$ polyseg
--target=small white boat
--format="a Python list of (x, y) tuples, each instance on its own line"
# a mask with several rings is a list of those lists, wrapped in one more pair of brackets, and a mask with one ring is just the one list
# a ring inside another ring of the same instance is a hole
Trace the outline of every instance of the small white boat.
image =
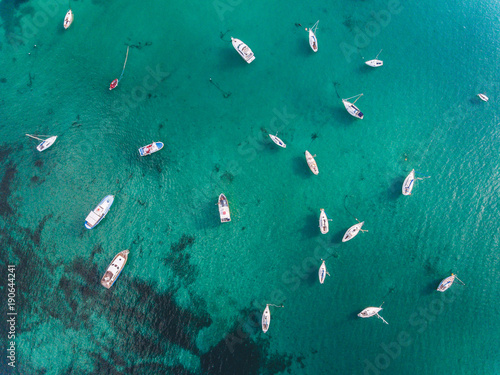
[(247, 63), (251, 63), (255, 58), (254, 54), (250, 48), (244, 43), (240, 40), (236, 38), (231, 37), (232, 44), (233, 46), (240, 55)]
[(321, 213), (320, 212), (319, 225), (322, 235), (328, 233), (329, 229), (329, 223), (328, 218), (324, 210), (325, 209), (320, 209)]
[[(356, 101), (364, 94), (360, 94), (346, 99), (341, 99), (348, 113), (355, 117), (359, 119), (363, 119), (364, 115), (355, 105)], [(357, 97), (357, 98), (354, 102), (354, 103), (349, 102), (349, 99), (355, 98), (353, 97)]]
[(224, 194), (220, 194), (218, 201), (218, 206), (220, 215), (220, 219), (222, 223), (225, 222), (230, 222), (231, 220), (230, 216), (230, 212), (228, 204), (228, 201)]
[(306, 160), (308, 165), (312, 172), (316, 175), (318, 175), (319, 171), (316, 163), (315, 160), (311, 154), (306, 150), (305, 153)]
[(310, 29), (309, 27), (309, 42), (310, 46), (314, 52), (317, 52), (318, 50), (318, 42), (316, 36), (316, 31), (319, 23), (319, 19)]
[(87, 229), (91, 229), (95, 227), (106, 215), (109, 211), (114, 201), (114, 195), (108, 195), (96, 206), (94, 210), (91, 211), (85, 220), (85, 226)]
[(269, 305), (266, 305), (266, 307), (263, 313), (262, 318), (262, 329), (265, 334), (268, 331), (270, 323), (271, 317), (270, 312)]
[(286, 144), (279, 138), (275, 135), (269, 134), (269, 136), (272, 140), (274, 143), (283, 148), (286, 148)]
[(379, 318), (385, 323), (388, 324), (388, 322), (384, 320), (384, 319), (377, 313), (382, 310), (381, 306), (379, 307), (368, 307), (361, 311), (358, 315), (358, 317), (364, 318), (368, 318), (376, 315)]
[(101, 285), (108, 289), (112, 286), (122, 271), (126, 263), (128, 258), (129, 250), (124, 250), (116, 255), (108, 267), (106, 271), (101, 280)]
[(373, 60), (366, 61), (365, 64), (371, 67), (379, 67), (383, 65), (383, 61), (378, 59), (379, 54), (383, 51), (381, 50)]
[(324, 259), (323, 261), (319, 269), (319, 270), (318, 274), (320, 283), (323, 284), (326, 277), (326, 275), (330, 275), (327, 271)]
[(411, 191), (412, 191), (415, 179), (415, 171), (413, 168), (409, 175), (405, 178), (402, 188), (402, 194), (408, 196), (406, 195), (411, 195)]
[(63, 25), (65, 29), (68, 29), (71, 25), (73, 21), (74, 17), (73, 13), (72, 13), (71, 9), (69, 9), (65, 16)]
[(450, 288), (453, 283), (455, 279), (455, 278), (460, 281), (463, 285), (465, 285), (457, 276), (452, 273), (452, 275), (448, 277), (441, 281), (437, 289), (437, 291), (443, 292)]
[(150, 144), (139, 148), (139, 152), (140, 156), (146, 156), (156, 152), (160, 150), (164, 147), (164, 144), (161, 142), (154, 142)]
[(346, 232), (342, 240), (342, 242), (346, 242), (350, 240), (356, 236), (358, 234), (362, 227), (364, 223), (364, 221), (360, 223), (358, 223), (350, 227)]
[(37, 147), (36, 147), (39, 152), (43, 151), (47, 149), (51, 146), (53, 145), (57, 138), (57, 136), (53, 136), (46, 139), (45, 140), (29, 134), (26, 134), (26, 136), (42, 141)]
[(480, 93), (476, 95), (482, 100), (486, 102), (490, 99), (484, 94)]

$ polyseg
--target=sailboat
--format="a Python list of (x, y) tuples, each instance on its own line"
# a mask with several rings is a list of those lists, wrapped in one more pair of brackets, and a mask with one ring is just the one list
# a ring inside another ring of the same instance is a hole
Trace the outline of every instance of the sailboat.
[(280, 306), (269, 304), (267, 304), (262, 316), (262, 329), (265, 334), (268, 331), (271, 319), (270, 309), (269, 308), (270, 305), (277, 307), (284, 307), (282, 306), (284, 305)]
[(356, 236), (359, 232), (360, 230), (363, 231), (362, 229), (361, 229), (364, 223), (364, 221), (351, 226), (348, 230), (347, 230), (343, 237), (342, 242), (346, 242), (350, 240)]
[(320, 283), (323, 284), (326, 277), (326, 275), (330, 275), (326, 269), (325, 260), (323, 260), (321, 266), (320, 266), (318, 274)]
[(439, 285), (437, 289), (437, 291), (443, 292), (450, 288), (453, 283), (456, 277), (463, 285), (465, 285), (457, 276), (452, 273), (452, 275), (442, 280)]
[(250, 64), (251, 62), (255, 60), (255, 58), (254, 54), (250, 48), (244, 43), (240, 40), (236, 38), (231, 37), (232, 44), (233, 46), (244, 60), (248, 63)]
[(71, 9), (69, 9), (65, 16), (63, 25), (64, 27), (64, 29), (68, 29), (71, 25), (73, 21), (74, 17), (73, 13), (72, 13)]
[(311, 154), (306, 150), (305, 153), (306, 160), (308, 165), (312, 172), (316, 175), (318, 175), (319, 171), (316, 163), (315, 160)]
[(413, 168), (409, 175), (405, 178), (402, 188), (402, 194), (408, 196), (406, 195), (411, 195), (411, 193), (415, 179), (415, 171)]
[[(362, 119), (363, 119), (364, 115), (355, 105), (356, 101), (362, 96), (363, 96), (363, 93), (354, 96), (353, 97), (345, 99), (341, 99), (348, 113), (357, 118)], [(355, 98), (356, 96), (357, 98), (354, 102), (354, 103), (349, 102), (349, 99)]]
[(116, 79), (111, 82), (110, 87), (109, 89), (112, 90), (117, 87), (119, 82), (123, 77), (123, 76), (125, 69), (128, 57), (129, 50), (130, 46), (127, 47), (126, 57), (123, 68), (122, 72), (119, 79)]
[(371, 317), (375, 315), (379, 318), (386, 324), (388, 324), (388, 322), (377, 313), (382, 310), (382, 305), (379, 307), (368, 307), (361, 311), (358, 315), (358, 317), (364, 318), (368, 318)]
[(269, 136), (272, 140), (274, 143), (283, 148), (286, 148), (286, 144), (279, 138), (278, 139), (277, 134), (275, 135), (269, 134)]
[(318, 27), (319, 21), (319, 19), (313, 26), (309, 28), (309, 43), (313, 51), (316, 52), (318, 51), (318, 42), (316, 36), (316, 31)]
[(321, 213), (320, 212), (319, 225), (322, 235), (328, 233), (329, 229), (329, 221), (324, 209), (320, 209)]
[(129, 250), (123, 250), (116, 255), (111, 262), (101, 280), (101, 285), (108, 289), (112, 286), (118, 277), (121, 273), (126, 263), (128, 258)]
[(380, 51), (375, 58), (376, 59), (370, 60), (365, 62), (365, 64), (371, 67), (379, 67), (383, 65), (383, 61), (379, 60), (378, 59), (379, 54), (383, 51), (381, 49)]
[(484, 94), (480, 93), (476, 95), (482, 100), (486, 102), (490, 99)]
[(26, 136), (42, 141), (36, 148), (40, 152), (45, 150), (52, 146), (55, 141), (56, 141), (57, 137), (58, 136), (53, 136), (46, 139), (45, 140), (29, 134), (26, 134)]
[(228, 205), (228, 201), (225, 195), (224, 194), (220, 194), (218, 201), (218, 206), (220, 215), (220, 219), (222, 223), (231, 221), (230, 214), (229, 206)]

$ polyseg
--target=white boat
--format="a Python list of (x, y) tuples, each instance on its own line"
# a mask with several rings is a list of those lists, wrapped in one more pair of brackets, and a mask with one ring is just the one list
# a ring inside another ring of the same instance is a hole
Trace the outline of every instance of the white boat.
[[(360, 94), (346, 99), (341, 99), (348, 113), (357, 118), (362, 119), (363, 119), (364, 115), (355, 105), (355, 102), (364, 94)], [(355, 98), (353, 97), (357, 97), (357, 98), (354, 102), (354, 103), (349, 102), (349, 99)]]
[(381, 50), (373, 60), (366, 61), (365, 64), (371, 67), (379, 67), (383, 65), (383, 61), (378, 59), (379, 54), (383, 51)]
[(268, 331), (270, 323), (271, 317), (270, 312), (269, 305), (266, 305), (266, 307), (263, 313), (262, 318), (262, 329), (265, 334)]
[(319, 269), (319, 270), (318, 274), (320, 283), (323, 284), (326, 277), (326, 275), (330, 275), (327, 271), (324, 259), (323, 261)]
[(319, 23), (319, 19), (310, 29), (309, 27), (309, 42), (310, 46), (314, 52), (317, 52), (318, 50), (318, 42), (316, 36), (316, 31)]
[(283, 148), (286, 148), (286, 144), (279, 138), (275, 135), (269, 134), (269, 136), (273, 141), (274, 143)]
[(139, 152), (140, 156), (146, 156), (156, 152), (160, 150), (164, 147), (164, 144), (161, 142), (154, 142), (150, 144), (139, 148)]
[(346, 242), (350, 240), (356, 236), (358, 234), (362, 227), (364, 223), (364, 220), (363, 222), (355, 224), (348, 229), (344, 235), (342, 242)]
[(124, 250), (116, 255), (108, 267), (106, 271), (101, 280), (101, 285), (108, 289), (112, 286), (122, 271), (126, 263), (128, 258), (129, 250)]
[(73, 21), (74, 17), (73, 13), (72, 13), (71, 9), (69, 9), (65, 16), (63, 25), (65, 29), (68, 29), (71, 25)]
[(405, 179), (402, 188), (402, 194), (408, 196), (406, 195), (411, 195), (411, 191), (412, 191), (415, 179), (415, 170), (413, 169), (410, 173)]
[(358, 315), (358, 317), (364, 318), (368, 318), (376, 315), (379, 318), (385, 323), (388, 324), (388, 322), (384, 320), (384, 319), (377, 313), (382, 310), (381, 306), (379, 307), (368, 307), (361, 311)]
[(329, 223), (328, 218), (324, 210), (325, 209), (320, 209), (321, 213), (320, 212), (319, 225), (322, 235), (328, 233), (329, 229)]
[(240, 40), (236, 38), (231, 37), (232, 44), (233, 46), (236, 50), (247, 63), (251, 63), (255, 58), (254, 54), (250, 48), (244, 43)]
[(319, 171), (316, 163), (315, 160), (311, 154), (306, 150), (305, 153), (306, 160), (308, 165), (312, 172), (316, 175), (318, 175)]
[(465, 285), (457, 276), (452, 273), (452, 275), (448, 277), (441, 281), (437, 289), (437, 291), (443, 292), (450, 288), (453, 283), (455, 279), (455, 278), (460, 281), (463, 285)]
[(476, 95), (482, 100), (486, 102), (490, 99), (484, 94), (481, 93)]
[(224, 194), (220, 194), (218, 201), (218, 206), (220, 215), (220, 219), (222, 223), (225, 222), (230, 222), (231, 220), (230, 216), (230, 212), (228, 204), (228, 201)]
[(29, 134), (26, 134), (26, 136), (42, 141), (37, 147), (36, 147), (39, 152), (43, 151), (47, 149), (51, 146), (53, 145), (57, 138), (57, 136), (53, 136), (46, 139), (45, 140)]
[(106, 215), (109, 212), (110, 208), (114, 201), (114, 195), (108, 195), (96, 206), (94, 210), (91, 211), (85, 220), (85, 226), (87, 229), (91, 229), (95, 227)]

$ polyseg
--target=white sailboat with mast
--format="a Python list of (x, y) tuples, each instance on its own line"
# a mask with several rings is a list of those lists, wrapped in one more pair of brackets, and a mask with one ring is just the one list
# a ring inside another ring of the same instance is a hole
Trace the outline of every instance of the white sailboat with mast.
[[(317, 165), (313, 156), (306, 150), (305, 153), (306, 160), (309, 167), (312, 172), (316, 175), (318, 175), (319, 171)], [(314, 156), (316, 156), (315, 154)]]
[(57, 136), (52, 136), (46, 139), (42, 139), (32, 135), (28, 134), (26, 134), (26, 136), (36, 139), (42, 142), (36, 147), (39, 152), (43, 151), (47, 149), (53, 145), (57, 138)]
[(277, 135), (275, 135), (269, 134), (269, 136), (272, 140), (274, 143), (283, 148), (286, 148), (286, 144), (277, 136), (278, 133), (275, 134)]
[(380, 51), (375, 58), (376, 59), (370, 60), (365, 62), (365, 64), (371, 67), (379, 67), (383, 65), (383, 61), (382, 60), (378, 60), (378, 57), (382, 51), (381, 49)]
[(326, 269), (325, 260), (322, 259), (322, 263), (319, 269), (319, 270), (318, 274), (320, 283), (323, 284), (327, 274), (329, 277), (330, 275)]
[[(318, 27), (319, 21), (319, 19), (313, 26), (309, 28), (309, 42), (310, 46), (314, 52), (317, 52), (318, 50), (318, 42), (316, 36), (316, 32)], [(307, 32), (307, 27), (306, 30)]]
[(285, 307), (282, 305), (280, 306), (272, 304), (267, 304), (262, 316), (262, 329), (265, 334), (268, 331), (271, 319), (271, 316), (269, 306), (272, 306), (280, 308)]
[(324, 209), (320, 209), (319, 228), (320, 226), (321, 233), (324, 234), (328, 233), (329, 229), (329, 220), (326, 214)]
[(350, 227), (346, 232), (343, 237), (342, 242), (346, 242), (350, 240), (356, 236), (360, 231), (364, 232), (368, 232), (368, 230), (363, 230), (361, 229), (364, 223), (364, 221), (362, 222), (360, 222)]
[(465, 282), (464, 284), (456, 275), (452, 273), (452, 275), (442, 280), (439, 285), (437, 289), (437, 291), (443, 292), (450, 288), (453, 283), (455, 279), (455, 278), (460, 281), (461, 284), (465, 286)]
[[(355, 117), (359, 119), (363, 119), (364, 115), (355, 104), (360, 97), (364, 95), (362, 93), (346, 99), (342, 99), (342, 101), (348, 113)], [(351, 100), (352, 98), (356, 98), (356, 99), (353, 103), (349, 102), (350, 98)]]
[(364, 318), (368, 318), (376, 315), (379, 318), (386, 324), (389, 324), (385, 319), (378, 314), (378, 312), (382, 310), (382, 305), (379, 307), (368, 307), (361, 311), (358, 315), (358, 317)]

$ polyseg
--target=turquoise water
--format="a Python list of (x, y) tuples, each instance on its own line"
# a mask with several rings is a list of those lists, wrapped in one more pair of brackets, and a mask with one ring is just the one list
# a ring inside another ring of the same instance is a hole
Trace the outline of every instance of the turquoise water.
[[(1, 369), (4, 374), (430, 374), (500, 374), (499, 325), (494, 305), (500, 297), (498, 244), (499, 173), (498, 60), (500, 25), (498, 3), (360, 1), (325, 3), (232, 1), (164, 3), (96, 1), (71, 3), (75, 19), (68, 31), (61, 28), (68, 4), (39, 1), (17, 2), (1, 0), (0, 121), (2, 131), (0, 201), (3, 295), (7, 295), (8, 264), (16, 265), (16, 368), (9, 367), (5, 349), (8, 325), (1, 325)], [(109, 291), (98, 284), (114, 254), (130, 248), (129, 260), (120, 278)], [(89, 211), (108, 193), (116, 196), (109, 215), (90, 232), (82, 226)], [(25, 133), (59, 136), (52, 148), (40, 154)], [(245, 41), (257, 58), (248, 66), (230, 44), (231, 35)], [(340, 99), (363, 93), (357, 104), (366, 117), (359, 121), (348, 115)], [(401, 183), (412, 169), (431, 178), (417, 181), (410, 197), (401, 196)], [(220, 224), (216, 203), (222, 191), (230, 202), (232, 223)], [(344, 231), (356, 222), (353, 216), (365, 221), (364, 232), (348, 243), (340, 243)], [(467, 286), (454, 285), (444, 294), (434, 291), (440, 280), (456, 272)], [(153, 141), (163, 141), (166, 148), (150, 157), (140, 158), (136, 149)], [(368, 306), (380, 306), (389, 326), (376, 318), (360, 319), (355, 315)], [(304, 29), (319, 20), (317, 54), (311, 52)], [(260, 317), (267, 303), (285, 306), (281, 309), (271, 306), (272, 323), (266, 335), (260, 329)], [(108, 91), (109, 83), (121, 73), (127, 45), (131, 45), (125, 74), (117, 89)], [(329, 234), (321, 235), (318, 226), (320, 207), (331, 217)], [(304, 150), (315, 154), (320, 174), (314, 177), (305, 164)], [(374, 70), (363, 64), (382, 50), (383, 67)], [(323, 257), (330, 275), (321, 286), (316, 276)], [(279, 150), (266, 134), (278, 132), (288, 148)], [(484, 104), (474, 95), (484, 91), (491, 100)], [(1, 303), (2, 317), (7, 317), (7, 301)]]

